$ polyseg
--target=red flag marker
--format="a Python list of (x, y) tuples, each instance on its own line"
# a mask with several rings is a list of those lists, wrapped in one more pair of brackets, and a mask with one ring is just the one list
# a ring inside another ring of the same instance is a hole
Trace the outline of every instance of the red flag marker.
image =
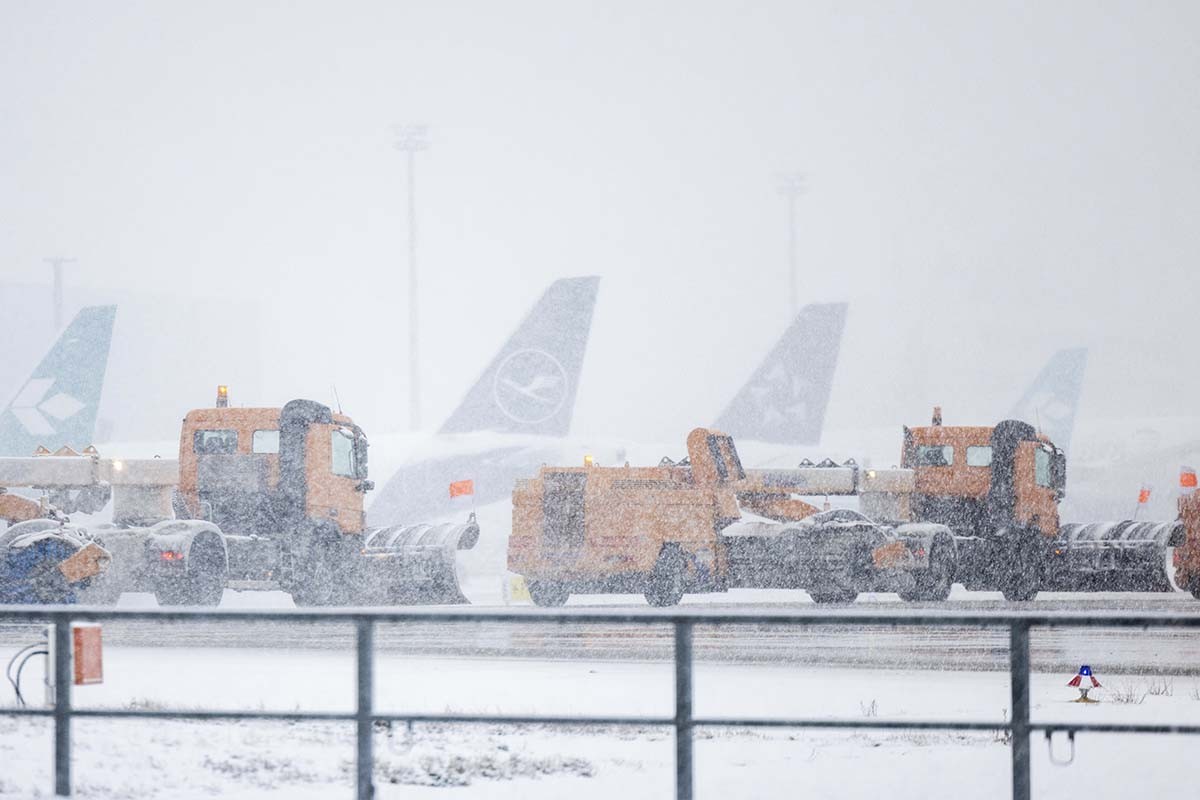
[(449, 494), (450, 498), (468, 495), (473, 495), (474, 491), (473, 484), (473, 480), (468, 479), (449, 483)]
[(1198, 487), (1197, 474), (1195, 468), (1188, 466), (1181, 466), (1180, 470), (1179, 483), (1180, 488), (1186, 490), (1194, 490)]

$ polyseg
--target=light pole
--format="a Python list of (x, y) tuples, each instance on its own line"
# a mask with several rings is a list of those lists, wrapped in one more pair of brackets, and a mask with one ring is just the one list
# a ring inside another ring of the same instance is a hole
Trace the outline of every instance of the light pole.
[(55, 331), (61, 331), (63, 322), (63, 266), (76, 260), (72, 258), (54, 257), (44, 259), (45, 263), (50, 264), (53, 270), (53, 298)]
[(798, 312), (797, 234), (797, 199), (805, 191), (805, 177), (801, 172), (783, 173), (779, 177), (779, 192), (788, 200), (788, 256), (790, 313), (793, 319)]
[(415, 154), (428, 148), (428, 128), (425, 124), (399, 126), (395, 128), (395, 148), (407, 154), (408, 200), (409, 297), (410, 393), (410, 428), (415, 431), (420, 428), (419, 353), (418, 282), (416, 252), (415, 171)]

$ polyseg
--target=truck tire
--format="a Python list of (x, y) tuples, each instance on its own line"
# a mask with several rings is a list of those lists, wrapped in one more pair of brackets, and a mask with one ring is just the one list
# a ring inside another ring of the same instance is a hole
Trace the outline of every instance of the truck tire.
[(160, 581), (155, 587), (154, 594), (160, 606), (217, 606), (221, 601), (224, 589), (226, 566), (224, 552), (219, 543), (203, 536), (195, 541), (188, 552), (187, 572), (177, 579)]
[(1023, 602), (1032, 601), (1037, 595), (1042, 583), (1042, 561), (1039, 557), (1039, 534), (1035, 531), (1022, 530), (1013, 534), (1010, 540), (1012, 544), (1007, 550), (1007, 558), (1001, 580), (1000, 589), (1006, 601), (1015, 602)]
[(291, 587), (291, 593), (294, 603), (299, 607), (340, 606), (355, 604), (360, 600), (355, 584), (357, 578), (350, 564), (338, 560), (342, 554), (337, 548), (316, 548), (312, 555), (314, 560), (307, 565), (299, 581)]
[(528, 580), (527, 585), (532, 601), (539, 607), (558, 607), (564, 605), (570, 597), (570, 591), (566, 586), (559, 582), (540, 580)]
[(822, 604), (842, 603), (846, 604), (855, 602), (859, 592), (852, 587), (834, 586), (823, 586), (807, 588), (808, 593), (815, 603)]
[(899, 592), (900, 597), (906, 601), (946, 601), (951, 592), (956, 566), (956, 561), (953, 549), (943, 545), (936, 545), (931, 549), (929, 567), (914, 574), (914, 585), (911, 590)]
[(359, 595), (366, 595), (360, 589), (361, 576), (355, 570), (360, 554), (360, 547), (331, 522), (325, 520), (311, 524), (303, 534), (304, 545), (296, 547), (292, 575), (287, 587), (296, 605), (301, 607), (352, 605), (359, 600)]
[(644, 595), (649, 605), (657, 607), (668, 607), (676, 605), (680, 602), (685, 592), (687, 579), (686, 568), (686, 561), (682, 553), (675, 547), (667, 547), (661, 552), (651, 573)]

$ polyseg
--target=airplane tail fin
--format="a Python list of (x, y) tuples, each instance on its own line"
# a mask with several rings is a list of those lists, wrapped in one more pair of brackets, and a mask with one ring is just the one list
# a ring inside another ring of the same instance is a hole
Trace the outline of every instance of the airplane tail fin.
[(1036, 426), (1064, 451), (1068, 450), (1073, 430), (1076, 413), (1086, 368), (1087, 348), (1072, 348), (1058, 351), (1048, 361), (1013, 409), (1011, 416)]
[(94, 431), (111, 341), (116, 306), (91, 306), (79, 311), (0, 416), (0, 455), (29, 456), (41, 445), (53, 451), (65, 445), (78, 450), (93, 443)]
[(589, 335), (599, 277), (580, 277), (555, 281), (499, 352), (442, 427), (439, 433), (462, 433), (481, 430), (559, 436), (569, 433), (579, 376)]
[(847, 309), (846, 303), (811, 304), (804, 307), (763, 362), (737, 394), (715, 424), (717, 428), (736, 437), (781, 444), (817, 444), (820, 440), (825, 412), (833, 381)]

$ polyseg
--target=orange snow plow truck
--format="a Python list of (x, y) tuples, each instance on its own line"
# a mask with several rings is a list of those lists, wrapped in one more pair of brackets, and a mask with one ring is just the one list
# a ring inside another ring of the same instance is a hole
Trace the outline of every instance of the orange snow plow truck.
[[(473, 517), (464, 523), (404, 524), (368, 529), (364, 523), (364, 496), (374, 485), (367, 477), (367, 438), (352, 419), (310, 400), (294, 400), (279, 408), (230, 408), (225, 387), (219, 389), (217, 407), (189, 411), (182, 423), (178, 463), (164, 459), (121, 461), (82, 455), (71, 458), (0, 459), (0, 486), (25, 486), (47, 490), (65, 513), (94, 510), (113, 499), (113, 523), (92, 527), (70, 526), (82, 539), (95, 542), (112, 555), (108, 570), (94, 579), (81, 597), (84, 602), (111, 603), (124, 591), (154, 592), (161, 605), (217, 605), (225, 588), (280, 589), (291, 594), (297, 605), (466, 602), (457, 578), (456, 553), (476, 545), (480, 531)], [(60, 523), (32, 518), (11, 528), (18, 533)], [(35, 514), (36, 505), (19, 509), (25, 518)], [(80, 497), (87, 500), (90, 508), (79, 508)]]
[(561, 605), (572, 593), (641, 592), (653, 606), (676, 604), (685, 592), (714, 592), (736, 587), (805, 588), (817, 602), (848, 602), (864, 591), (898, 591), (909, 599), (945, 597), (953, 567), (953, 534), (945, 525), (918, 523), (879, 524), (864, 514), (845, 509), (825, 512), (793, 495), (855, 494), (878, 516), (897, 519), (912, 485), (910, 470), (867, 470), (835, 465), (772, 470), (744, 470), (731, 436), (699, 427), (687, 437), (688, 460), (675, 464), (666, 460), (657, 467), (543, 467), (537, 478), (519, 481), (513, 493), (513, 525), (508, 554), (508, 569), (524, 576), (532, 599), (539, 605)]
[(1008, 600), (1030, 600), (1040, 591), (1170, 591), (1180, 555), (1187, 554), (1188, 530), (1200, 532), (1185, 516), (1169, 521), (1128, 520), (1078, 523), (1061, 523), (1058, 506), (1066, 491), (1066, 454), (1032, 426), (1017, 420), (1005, 420), (993, 426), (942, 426), (940, 409), (935, 409), (931, 426), (904, 429), (902, 466), (913, 471), (915, 479), (910, 503), (912, 518), (945, 524), (954, 531), (958, 559), (955, 580), (971, 590), (1000, 590)]

